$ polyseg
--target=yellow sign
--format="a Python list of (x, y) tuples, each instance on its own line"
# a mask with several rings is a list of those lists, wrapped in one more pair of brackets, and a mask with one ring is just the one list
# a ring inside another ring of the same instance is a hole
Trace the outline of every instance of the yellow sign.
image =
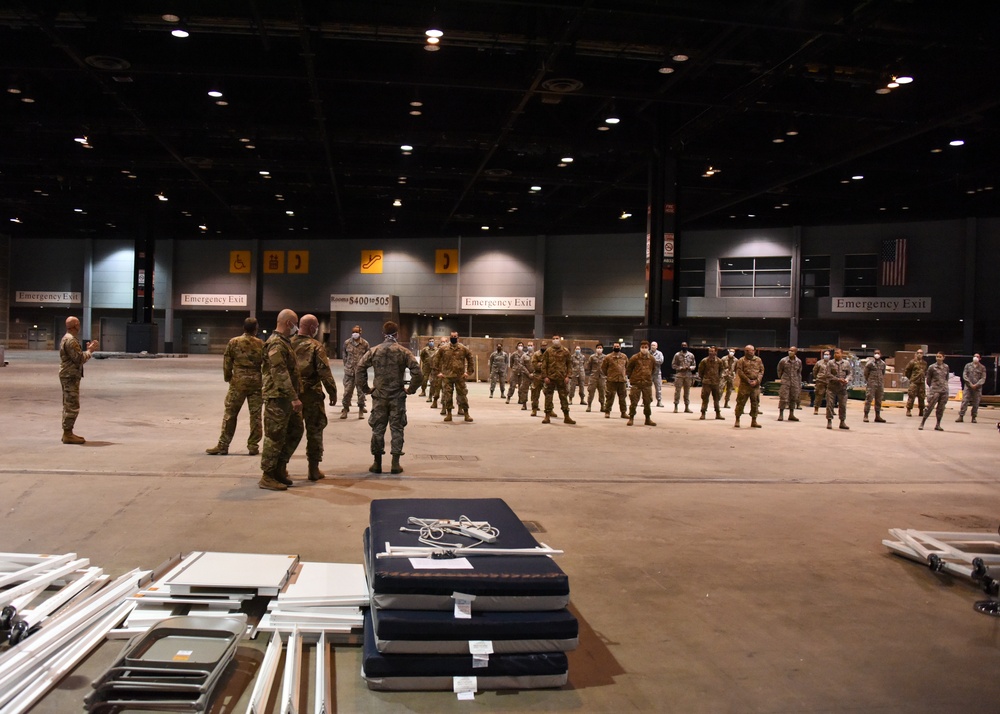
[(263, 251), (263, 273), (285, 273), (285, 255), (284, 251)]
[(230, 251), (230, 264), (229, 269), (230, 273), (251, 273), (251, 251)]
[(440, 274), (458, 273), (458, 250), (454, 249), (445, 249), (443, 250), (436, 250), (435, 273)]
[(307, 274), (309, 271), (309, 251), (297, 250), (299, 251), (288, 251), (288, 272), (294, 274)]
[(363, 274), (379, 274), (383, 273), (383, 250), (364, 250), (361, 254), (361, 268), (360, 272)]

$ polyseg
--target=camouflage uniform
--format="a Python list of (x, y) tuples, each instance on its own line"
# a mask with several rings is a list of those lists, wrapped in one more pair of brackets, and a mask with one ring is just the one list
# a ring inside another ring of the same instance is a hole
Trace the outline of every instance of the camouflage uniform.
[(60, 359), (60, 366), (59, 377), (62, 389), (62, 427), (64, 432), (72, 432), (80, 410), (79, 395), (80, 382), (83, 376), (83, 364), (91, 358), (92, 353), (83, 349), (78, 339), (68, 331), (61, 340), (59, 349)]
[(905, 375), (909, 381), (909, 384), (907, 392), (906, 415), (910, 417), (915, 398), (917, 400), (919, 412), (922, 414), (925, 409), (926, 388), (925, 381), (927, 365), (923, 358), (918, 359), (914, 358), (907, 365), (904, 371)]
[(829, 375), (830, 359), (820, 359), (815, 364), (812, 371), (812, 377), (814, 384), (814, 397), (813, 402), (814, 410), (814, 414), (817, 414), (822, 402), (826, 397)]
[[(387, 426), (391, 430), (390, 453), (397, 457), (403, 455), (404, 429), (407, 423), (406, 412), (406, 394), (414, 394), (423, 384), (423, 375), (412, 353), (390, 336), (381, 344), (370, 350), (359, 360), (356, 375), (359, 390), (372, 396), (372, 407), (368, 422), (372, 428), (371, 453), (378, 456), (385, 452), (385, 433)], [(373, 389), (368, 386), (367, 373), (369, 366), (374, 369)], [(405, 371), (408, 367), (412, 378), (409, 388), (404, 390)]]
[(571, 403), (574, 395), (579, 390), (580, 402), (582, 406), (585, 402), (586, 366), (587, 356), (583, 354), (581, 349), (577, 348), (571, 355), (571, 366), (569, 388), (569, 399)]
[(887, 364), (881, 359), (876, 360), (874, 357), (867, 360), (863, 368), (863, 373), (866, 383), (866, 396), (864, 404), (864, 420), (868, 419), (871, 405), (874, 401), (875, 414), (877, 422), (881, 420), (880, 414), (884, 395), (884, 376)]
[[(423, 380), (420, 395), (425, 396), (428, 385), (431, 385), (433, 390), (433, 384), (436, 379), (432, 379), (432, 361), (436, 348), (427, 345), (419, 352), (420, 370)], [(434, 395), (432, 394), (427, 401), (431, 401)]]
[(672, 359), (672, 368), (675, 372), (675, 396), (674, 405), (676, 413), (683, 391), (683, 399), (685, 407), (685, 412), (690, 412), (689, 404), (690, 400), (690, 389), (693, 383), (693, 377), (696, 368), (695, 357), (690, 351), (683, 350), (677, 352)]
[(264, 477), (276, 481), (281, 481), (282, 472), (300, 442), (304, 428), (301, 414), (294, 411), (292, 403), (302, 391), (295, 356), (289, 339), (275, 330), (264, 344), (264, 352), (262, 365), (264, 409), (264, 441), (261, 464)]
[(532, 354), (529, 365), (530, 373), (531, 399), (532, 417), (537, 414), (539, 399), (544, 380), (542, 372), (542, 359), (547, 348), (544, 346)]
[[(740, 381), (738, 389), (735, 410), (736, 426), (738, 426), (739, 420), (743, 413), (746, 402), (750, 400), (750, 413), (752, 420), (752, 427), (756, 422), (756, 418), (759, 412), (759, 404), (762, 380), (764, 372), (764, 366), (762, 360), (757, 355), (751, 356), (744, 355), (737, 361), (735, 371)], [(751, 386), (750, 381), (757, 381)]]
[(940, 421), (944, 414), (949, 396), (949, 369), (947, 363), (935, 363), (926, 368), (925, 384), (929, 387), (926, 410), (924, 412), (920, 427), (922, 429), (924, 424), (932, 412), (936, 412), (937, 429), (940, 429)]
[(601, 365), (606, 356), (603, 352), (599, 354), (595, 352), (587, 358), (585, 365), (585, 372), (589, 375), (588, 380), (587, 412), (591, 410), (592, 403), (596, 392), (598, 396), (599, 406), (599, 410), (603, 411), (603, 406), (605, 398), (606, 386), (606, 378), (601, 369)]
[(230, 385), (225, 400), (223, 421), (217, 449), (222, 452), (226, 452), (234, 436), (240, 411), (245, 401), (248, 407), (250, 424), (250, 434), (246, 445), (251, 454), (257, 454), (262, 434), (261, 412), (263, 404), (261, 367), (263, 360), (263, 342), (253, 335), (245, 333), (230, 340), (224, 353), (223, 360), (224, 379)]
[(465, 379), (462, 375), (474, 372), (474, 362), (471, 351), (463, 344), (459, 342), (452, 344), (448, 342), (441, 346), (437, 351), (434, 358), (434, 367), (435, 373), (441, 374), (442, 408), (446, 411), (451, 411), (453, 407), (453, 393), (457, 394), (457, 403), (459, 410), (468, 413), (468, 392)]
[(780, 381), (779, 396), (779, 421), (784, 417), (782, 413), (785, 408), (789, 408), (789, 419), (795, 421), (794, 410), (798, 408), (801, 389), (803, 363), (801, 358), (786, 356), (779, 361), (777, 368), (778, 377)]
[(492, 398), (498, 382), (500, 387), (501, 397), (504, 397), (507, 370), (509, 360), (506, 352), (494, 350), (490, 355), (488, 362), (490, 373), (490, 397)]
[(610, 418), (610, 413), (616, 396), (618, 397), (619, 407), (622, 417), (626, 418), (626, 391), (625, 387), (626, 379), (626, 367), (628, 360), (627, 356), (621, 352), (612, 350), (605, 358), (601, 364), (601, 372), (606, 377), (607, 399), (603, 406), (606, 418)]
[(853, 369), (849, 361), (845, 357), (838, 360), (832, 359), (828, 367), (827, 398), (826, 414), (828, 423), (828, 428), (832, 428), (832, 423), (835, 405), (837, 405), (839, 419), (842, 425), (846, 426), (846, 411), (848, 386), (853, 378)]
[(958, 420), (962, 422), (967, 409), (971, 404), (972, 412), (972, 423), (976, 422), (983, 387), (986, 377), (986, 368), (979, 362), (970, 362), (963, 369), (963, 380), (965, 385)]
[(629, 421), (630, 426), (636, 413), (638, 403), (641, 397), (643, 404), (643, 411), (647, 425), (655, 425), (650, 421), (653, 396), (653, 374), (657, 367), (653, 354), (640, 352), (633, 355), (626, 364), (625, 372), (631, 386), (630, 392)]
[(522, 405), (526, 408), (528, 389), (530, 385), (530, 353), (523, 351), (516, 351), (511, 354), (510, 361), (510, 379), (509, 392), (507, 400), (509, 402), (516, 389), (518, 392), (518, 403)]
[(312, 464), (317, 464), (322, 461), (324, 451), (323, 442), (323, 432), (328, 423), (323, 390), (325, 386), (331, 406), (337, 404), (337, 386), (329, 365), (325, 349), (319, 341), (297, 333), (291, 341), (301, 382), (301, 389), (299, 397), (302, 403), (301, 415), (303, 419), (307, 443), (307, 459)]
[(720, 358), (722, 365), (722, 374), (724, 381), (724, 403), (723, 408), (729, 408), (729, 401), (734, 388), (735, 370), (737, 359), (736, 357), (727, 353), (724, 357)]
[(545, 406), (545, 423), (548, 423), (549, 417), (554, 413), (553, 392), (558, 391), (561, 408), (566, 418), (569, 419), (569, 406), (572, 396), (569, 392), (569, 384), (572, 378), (573, 364), (572, 356), (566, 347), (561, 344), (549, 346), (541, 356), (541, 372), (544, 384)]
[(705, 418), (710, 397), (712, 398), (717, 419), (722, 419), (720, 408), (720, 402), (722, 390), (723, 372), (723, 360), (716, 355), (710, 355), (702, 359), (698, 366), (698, 373), (702, 381), (701, 400), (701, 419)]
[[(361, 336), (356, 342), (352, 337), (345, 340), (343, 348), (344, 386), (344, 394), (342, 404), (342, 418), (348, 413), (352, 396), (355, 391), (355, 374), (357, 365), (360, 359), (370, 348), (369, 343)], [(356, 401), (359, 409), (359, 418), (363, 417), (365, 411), (365, 395), (358, 390)]]
[(653, 385), (655, 393), (656, 403), (657, 407), (662, 407), (662, 366), (665, 360), (664, 354), (658, 349), (649, 351), (656, 363), (656, 368), (653, 373)]

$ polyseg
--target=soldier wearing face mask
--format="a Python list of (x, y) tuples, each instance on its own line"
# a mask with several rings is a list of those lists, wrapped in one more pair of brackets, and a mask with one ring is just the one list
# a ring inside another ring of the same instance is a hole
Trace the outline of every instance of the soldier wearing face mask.
[(469, 414), (468, 392), (466, 382), (469, 376), (474, 370), (475, 366), (472, 354), (468, 347), (458, 341), (458, 332), (451, 331), (448, 343), (440, 347), (435, 354), (433, 367), (441, 383), (442, 401), (442, 412), (445, 416), (444, 422), (452, 422), (453, 397), (457, 401), (459, 414), (463, 414), (466, 422), (474, 421)]
[(737, 362), (736, 371), (740, 381), (737, 393), (734, 428), (740, 428), (740, 421), (746, 402), (750, 400), (751, 428), (762, 428), (757, 420), (762, 380), (764, 372), (764, 366), (762, 360), (755, 355), (755, 347), (751, 345), (746, 345), (744, 355)]
[(685, 407), (685, 413), (692, 413), (690, 406), (690, 391), (697, 368), (694, 355), (688, 349), (688, 344), (683, 342), (679, 351), (674, 355), (671, 366), (675, 373), (675, 388), (674, 413), (677, 413), (682, 393)]
[(927, 365), (924, 359), (923, 350), (918, 349), (914, 357), (906, 366), (904, 373), (909, 382), (907, 393), (906, 416), (910, 417), (915, 398), (917, 401), (919, 414), (923, 413), (925, 406), (926, 388), (925, 381)]
[(598, 396), (599, 406), (599, 410), (603, 410), (603, 406), (605, 398), (606, 378), (601, 370), (601, 365), (605, 358), (602, 343), (597, 343), (594, 353), (588, 357), (585, 366), (586, 373), (588, 374), (588, 385), (587, 412), (592, 411), (592, 403), (596, 392)]
[[(432, 374), (431, 364), (435, 351), (435, 342), (432, 336), (428, 341), (427, 345), (420, 351), (419, 356), (421, 374), (423, 378), (423, 382), (421, 387), (420, 396), (427, 396), (427, 388), (431, 380), (431, 372)], [(427, 402), (432, 401), (432, 397), (428, 396)]]
[(832, 429), (832, 423), (834, 412), (834, 406), (837, 406), (840, 423), (838, 428), (849, 431), (849, 427), (846, 423), (847, 405), (847, 389), (853, 378), (853, 369), (849, 361), (845, 358), (842, 350), (838, 347), (834, 353), (834, 358), (829, 365), (827, 385), (827, 429)]
[[(344, 393), (340, 419), (346, 419), (350, 410), (351, 399), (355, 392), (355, 370), (360, 359), (370, 348), (370, 344), (361, 336), (362, 328), (356, 324), (352, 329), (351, 337), (344, 342), (343, 355), (344, 377), (343, 381)], [(364, 393), (359, 390), (357, 394), (358, 415), (360, 420), (368, 410), (365, 408), (366, 400)]]
[(564, 424), (576, 424), (569, 416), (569, 406), (572, 396), (568, 391), (571, 382), (572, 364), (572, 358), (568, 350), (562, 344), (560, 335), (554, 335), (550, 347), (546, 349), (541, 360), (545, 399), (545, 415), (542, 423), (548, 424), (554, 411), (553, 396), (553, 391), (558, 391), (561, 406), (564, 416)]
[(873, 357), (866, 360), (863, 370), (863, 375), (866, 382), (866, 394), (863, 421), (868, 423), (871, 405), (874, 401), (875, 423), (886, 423), (881, 416), (881, 410), (884, 393), (884, 376), (886, 369), (886, 364), (881, 355), (880, 351), (876, 350)]
[(657, 367), (655, 360), (650, 352), (650, 344), (643, 339), (640, 346), (640, 352), (629, 359), (626, 366), (626, 375), (631, 385), (629, 416), (626, 426), (632, 426), (640, 397), (642, 398), (645, 420), (644, 424), (650, 426), (657, 425), (651, 419), (651, 407), (653, 395), (653, 372)]
[(955, 422), (963, 422), (965, 413), (971, 404), (972, 410), (971, 421), (976, 424), (982, 389), (986, 379), (986, 369), (981, 363), (981, 354), (974, 354), (973, 361), (964, 366), (963, 377), (965, 388), (959, 414)]
[(542, 360), (545, 352), (548, 348), (548, 342), (543, 340), (540, 344), (540, 349), (532, 354), (529, 367), (530, 371), (531, 417), (537, 416), (539, 400), (544, 381), (544, 376), (542, 372)]
[(621, 345), (617, 343), (613, 345), (612, 352), (601, 362), (601, 371), (606, 379), (607, 396), (603, 408), (606, 418), (610, 418), (610, 413), (616, 396), (618, 397), (619, 407), (621, 414), (621, 418), (627, 418), (625, 401), (626, 397), (626, 366), (628, 359), (621, 351)]
[(494, 392), (498, 382), (500, 387), (501, 397), (504, 397), (506, 377), (509, 361), (507, 353), (503, 351), (502, 344), (498, 343), (494, 351), (490, 355), (488, 363), (490, 371), (490, 398), (494, 398)]
[(262, 393), (264, 400), (264, 412), (263, 419), (264, 441), (261, 459), (262, 476), (258, 484), (261, 489), (284, 491), (292, 483), (286, 474), (286, 467), (305, 431), (301, 414), (302, 404), (300, 399), (301, 383), (291, 339), (297, 333), (298, 317), (291, 309), (283, 309), (278, 316), (276, 328), (264, 344), (262, 370)]
[(822, 402), (826, 397), (830, 366), (830, 352), (826, 350), (822, 354), (822, 359), (817, 361), (812, 370), (812, 379), (814, 383), (814, 415), (818, 414)]
[(925, 383), (929, 387), (928, 394), (927, 407), (923, 414), (919, 429), (923, 430), (925, 424), (931, 413), (936, 412), (936, 431), (943, 431), (941, 424), (949, 395), (948, 381), (949, 377), (949, 370), (943, 353), (937, 352), (935, 363), (929, 366), (926, 371)]
[(707, 357), (703, 358), (699, 364), (698, 371), (702, 383), (701, 400), (701, 413), (700, 420), (705, 420), (710, 396), (713, 401), (716, 420), (724, 420), (720, 410), (721, 383), (723, 379), (722, 372), (722, 361), (717, 357), (717, 347), (711, 346)]
[(578, 389), (580, 400), (580, 405), (585, 404), (586, 364), (587, 356), (583, 354), (581, 349), (578, 345), (571, 355), (571, 370), (569, 388), (569, 399), (571, 403), (575, 394)]
[(518, 402), (522, 404), (522, 409), (526, 409), (526, 397), (528, 385), (529, 372), (527, 366), (528, 361), (530, 358), (525, 349), (523, 342), (518, 341), (514, 352), (510, 355), (510, 376), (509, 389), (506, 402), (509, 404), (511, 399), (515, 392), (521, 389), (522, 381), (524, 385), (525, 399)]
[(799, 422), (798, 418), (794, 416), (794, 411), (798, 405), (801, 387), (803, 361), (797, 357), (797, 347), (793, 346), (789, 348), (788, 354), (779, 361), (777, 371), (780, 383), (779, 398), (779, 414), (778, 421), (782, 421), (785, 407), (789, 410), (788, 422)]
[(662, 400), (662, 366), (665, 360), (663, 353), (658, 348), (658, 344), (655, 340), (650, 343), (650, 353), (653, 357), (656, 363), (656, 368), (653, 374), (653, 385), (656, 401), (656, 407), (663, 407)]
[(720, 359), (722, 363), (722, 374), (724, 382), (724, 403), (723, 408), (730, 408), (729, 401), (734, 388), (735, 375), (735, 371), (737, 360), (734, 349), (730, 348), (725, 356)]

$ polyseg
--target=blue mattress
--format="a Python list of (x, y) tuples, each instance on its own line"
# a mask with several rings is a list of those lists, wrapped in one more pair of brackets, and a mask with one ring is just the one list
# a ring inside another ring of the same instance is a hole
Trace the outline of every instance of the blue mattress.
[(567, 607), (569, 600), (569, 579), (553, 558), (546, 556), (467, 556), (474, 570), (418, 570), (405, 558), (376, 558), (375, 553), (382, 551), (387, 541), (394, 546), (422, 546), (416, 533), (400, 532), (409, 517), (456, 519), (463, 515), (474, 521), (487, 521), (500, 531), (496, 543), (477, 546), (484, 548), (535, 548), (539, 544), (502, 499), (384, 499), (371, 502), (370, 527), (365, 534), (365, 559), (374, 604), (384, 608), (450, 610), (455, 605), (451, 595), (456, 592), (476, 595), (472, 611), (520, 610), (557, 610)]

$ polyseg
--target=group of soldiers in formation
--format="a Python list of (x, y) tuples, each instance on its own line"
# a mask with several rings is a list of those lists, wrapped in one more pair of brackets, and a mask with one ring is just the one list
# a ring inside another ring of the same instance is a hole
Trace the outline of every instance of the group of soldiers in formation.
[[(292, 483), (286, 466), (305, 435), (309, 481), (326, 478), (319, 466), (323, 456), (323, 431), (328, 424), (325, 401), (335, 407), (339, 395), (324, 347), (317, 339), (319, 319), (286, 309), (279, 313), (276, 327), (265, 343), (257, 338), (258, 320), (246, 318), (243, 334), (230, 340), (223, 355), (223, 378), (229, 384), (219, 440), (206, 454), (228, 455), (242, 405), (248, 403), (250, 417), (249, 454), (261, 454), (261, 489), (286, 490)], [(665, 359), (656, 342), (642, 341), (639, 352), (628, 358), (616, 342), (607, 354), (600, 342), (588, 356), (578, 346), (571, 352), (558, 334), (549, 341), (519, 343), (509, 356), (498, 343), (489, 358), (491, 399), (498, 386), (508, 405), (516, 393), (521, 409), (538, 416), (540, 394), (545, 396), (542, 423), (549, 424), (554, 414), (554, 393), (558, 393), (564, 423), (574, 424), (569, 407), (576, 395), (591, 413), (595, 394), (606, 419), (610, 417), (617, 396), (620, 415), (632, 427), (641, 399), (646, 426), (656, 426), (651, 417), (652, 401), (662, 408), (661, 368)], [(397, 343), (398, 326), (390, 320), (383, 325), (383, 342), (373, 347), (361, 336), (362, 328), (356, 324), (343, 347), (344, 385), (341, 419), (347, 419), (355, 392), (359, 419), (367, 413), (366, 395), (371, 395), (371, 473), (381, 473), (386, 429), (390, 430), (391, 473), (401, 473), (407, 394), (421, 393), (451, 423), (456, 400), (458, 416), (471, 423), (466, 381), (476, 368), (473, 355), (453, 331), (446, 340), (430, 338), (417, 360), (410, 350)], [(684, 342), (670, 363), (675, 376), (674, 413), (683, 399), (685, 413), (690, 413), (690, 391), (697, 378), (701, 384), (701, 420), (705, 420), (711, 400), (716, 420), (724, 420), (720, 409), (729, 408), (731, 394), (736, 391), (734, 427), (739, 428), (748, 401), (752, 428), (758, 428), (764, 364), (750, 344), (738, 360), (732, 347), (722, 357), (714, 345), (699, 363)], [(942, 352), (928, 366), (920, 349), (902, 371), (909, 381), (905, 415), (910, 418), (916, 400), (922, 429), (933, 412), (939, 432), (949, 393), (949, 371)], [(70, 316), (60, 346), (63, 444), (85, 444), (73, 431), (79, 411), (79, 389), (84, 364), (99, 346), (96, 340), (82, 347), (79, 340), (80, 321)], [(849, 429), (846, 420), (847, 391), (855, 370), (840, 348), (824, 352), (811, 371), (815, 386), (814, 415), (826, 401), (827, 429), (832, 429), (836, 410), (840, 429)], [(776, 367), (780, 384), (778, 421), (797, 422), (804, 367), (793, 346)], [(878, 349), (861, 367), (866, 386), (863, 421), (868, 422), (873, 405), (876, 423), (886, 422), (881, 416), (886, 365)], [(972, 423), (976, 423), (986, 372), (978, 353), (963, 369), (964, 392), (957, 422), (962, 422), (970, 405)], [(368, 383), (368, 368), (375, 372), (371, 388)]]

